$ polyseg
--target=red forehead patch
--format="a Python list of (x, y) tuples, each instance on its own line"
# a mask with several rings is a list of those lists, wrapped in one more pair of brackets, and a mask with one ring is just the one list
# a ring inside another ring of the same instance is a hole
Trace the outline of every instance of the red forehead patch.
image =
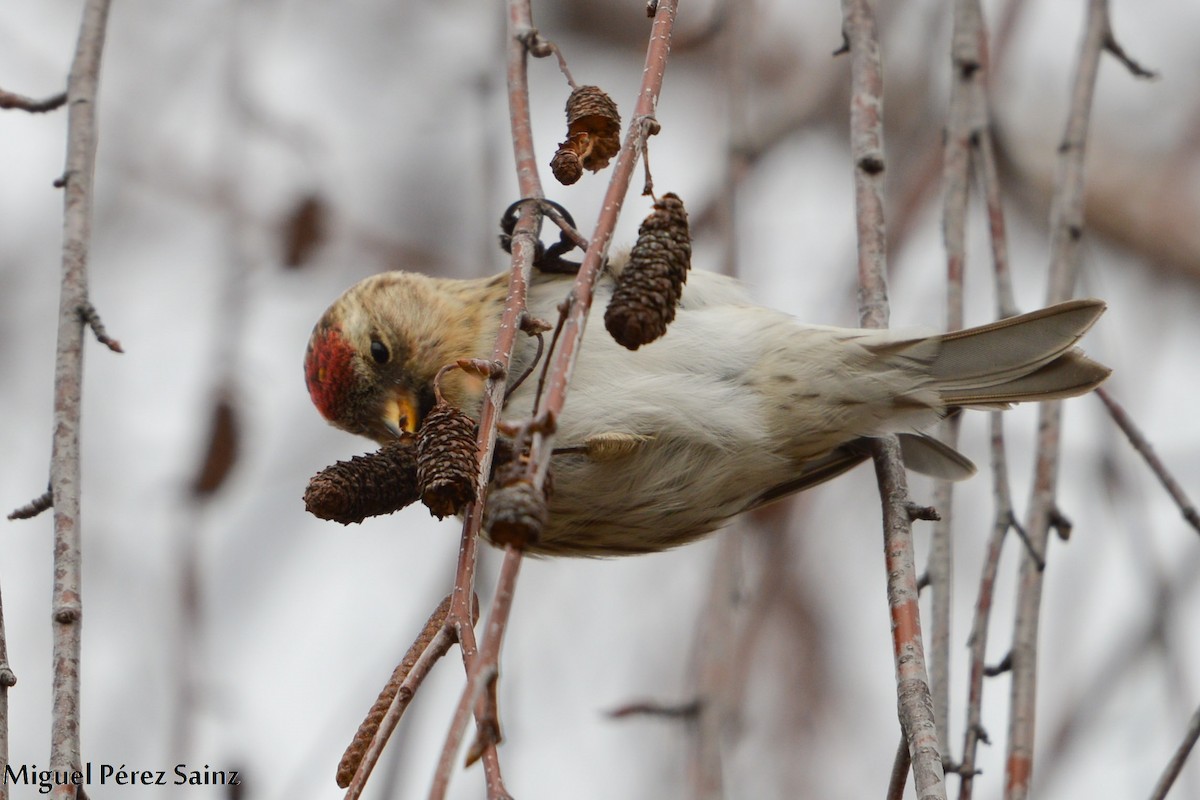
[(342, 336), (340, 328), (323, 320), (315, 329), (310, 340), (305, 359), (305, 377), (310, 396), (315, 406), (326, 419), (333, 421), (341, 416), (352, 385), (354, 373), (352, 364), (353, 348)]

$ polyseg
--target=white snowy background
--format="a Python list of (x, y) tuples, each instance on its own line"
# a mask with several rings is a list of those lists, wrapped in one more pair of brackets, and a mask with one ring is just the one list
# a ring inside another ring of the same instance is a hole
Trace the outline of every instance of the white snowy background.
[[(300, 497), (309, 476), (369, 446), (324, 425), (305, 393), (300, 365), (311, 324), (342, 289), (370, 273), (399, 266), (467, 277), (505, 268), (495, 243), (496, 219), (516, 194), (503, 81), (504, 15), (501, 2), (123, 0), (113, 3), (101, 83), (90, 295), (124, 356), (88, 342), (83, 419), (84, 606), (82, 740), (85, 760), (139, 769), (241, 769), (250, 800), (340, 797), (332, 777), (343, 747), (430, 610), (450, 587), (460, 528), (416, 508), (347, 529), (306, 515)], [(1067, 408), (1060, 505), (1076, 526), (1070, 543), (1052, 542), (1043, 611), (1035, 794), (1047, 798), (1146, 797), (1200, 699), (1199, 541), (1091, 396)], [(686, 729), (677, 721), (608, 718), (604, 712), (635, 700), (690, 701), (698, 617), (708, 597), (717, 538), (670, 553), (614, 561), (528, 561), (524, 566), (503, 659), (500, 705), (507, 738), (500, 752), (509, 789), (520, 798), (688, 798)], [(1080, 294), (1106, 297), (1111, 308), (1086, 341), (1088, 352), (1116, 369), (1110, 385), (1193, 497), (1200, 496), (1199, 270), (1200, 4), (1113, 0), (1115, 32), (1125, 48), (1164, 77), (1138, 82), (1110, 58), (1101, 65), (1088, 166), (1090, 185), (1174, 215), (1182, 256), (1145, 255), (1089, 232)], [(802, 624), (778, 609), (756, 642), (739, 722), (724, 738), (727, 798), (882, 797), (898, 735), (876, 488), (867, 468), (800, 498), (783, 517), (792, 587), (809, 618)], [(0, 118), (0, 504), (12, 510), (44, 490), (49, 451), (60, 235), (65, 110), (38, 116), (7, 110)], [(833, 106), (753, 162), (738, 192), (738, 269), (758, 299), (812, 322), (854, 325), (852, 185), (843, 116)], [(51, 518), (0, 523), (0, 582), (10, 658), (20, 682), (10, 693), (11, 763), (46, 765), (49, 747)], [(1027, 8), (992, 90), (999, 133), (1016, 160), (1036, 175), (1051, 176), (1085, 4), (1057, 2)], [(836, 1), (729, 4), (748, 43), (743, 113), (765, 126), (804, 101), (807, 86), (845, 86), (847, 61), (829, 56), (842, 40)], [(669, 67), (650, 156), (657, 184), (701, 210), (724, 190), (728, 94), (718, 47), (678, 47)], [(534, 3), (536, 24), (563, 49), (579, 82), (602, 84), (626, 111), (637, 91), (648, 27), (642, 1)], [(948, 92), (950, 3), (918, 2), (883, 14), (888, 116), (939, 137)], [(10, 0), (0, 5), (0, 88), (38, 97), (63, 88), (79, 22), (79, 0)], [(366, 796), (424, 797), (463, 677), (455, 649), (420, 691)], [(992, 504), (986, 468), (957, 494), (951, 752), (960, 755), (967, 637)], [(893, 325), (942, 325), (944, 261), (936, 187), (891, 258)], [(1042, 304), (1047, 248), (1044, 199), (1010, 204), (1009, 230), (1019, 304), (1028, 310)], [(189, 488), (207, 445), (215, 393), (228, 385), (238, 416), (238, 459), (230, 479), (210, 500), (196, 501)], [(281, 221), (309, 193), (329, 210), (328, 232), (310, 263), (290, 271), (281, 264)], [(530, 63), (538, 158), (547, 164), (561, 132), (566, 87), (551, 59)], [(1000, 797), (1008, 680), (988, 681), (983, 716), (995, 745), (983, 748), (978, 797)], [(968, 270), (968, 323), (990, 320), (993, 306), (985, 228), (974, 214)], [(1007, 415), (1017, 514), (1027, 503), (1034, 408)], [(560, 188), (544, 170), (546, 189), (589, 231), (608, 175)], [(1017, 543), (1007, 542), (993, 623), (991, 661), (1002, 658), (1011, 622)], [(1160, 604), (1159, 575), (1183, 587), (1163, 630), (1168, 647), (1147, 653), (1135, 634)], [(216, 788), (132, 789), (91, 786), (91, 797), (228, 797)], [(965, 418), (961, 448), (984, 468), (988, 461), (986, 416)], [(715, 12), (712, 2), (682, 3), (680, 37), (700, 38)], [(719, 268), (722, 245), (711, 231), (698, 233), (696, 266)], [(482, 797), (480, 767), (456, 775), (452, 797)], [(903, 173), (914, 138), (890, 138), (890, 176)], [(618, 239), (630, 242), (647, 201), (630, 197)], [(744, 545), (749, 593), (766, 535)], [(1200, 796), (1200, 768), (1191, 763), (1175, 796)], [(487, 598), (498, 558), (484, 553), (480, 596)], [(185, 572), (197, 575), (192, 613), (185, 613)], [(915, 500), (931, 501), (929, 484), (914, 479)], [(923, 563), (929, 528), (918, 525), (918, 560)], [(1129, 669), (1098, 680), (1114, 662)]]

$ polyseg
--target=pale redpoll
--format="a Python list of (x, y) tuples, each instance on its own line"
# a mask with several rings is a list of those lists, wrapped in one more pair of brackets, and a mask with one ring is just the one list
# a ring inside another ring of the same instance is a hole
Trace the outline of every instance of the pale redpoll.
[[(613, 288), (613, 275), (602, 277), (556, 435), (550, 517), (532, 553), (596, 556), (657, 551), (695, 540), (737, 514), (833, 478), (869, 457), (865, 438), (898, 432), (908, 468), (938, 477), (961, 480), (975, 471), (970, 460), (919, 432), (958, 407), (1002, 408), (1013, 402), (1066, 398), (1090, 391), (1111, 372), (1073, 347), (1106, 307), (1100, 300), (1077, 300), (972, 329), (938, 336), (805, 325), (781, 312), (753, 305), (734, 279), (699, 271), (690, 274), (675, 319), (663, 337), (632, 352), (613, 341), (600, 322)], [(306, 355), (306, 379), (315, 406), (335, 426), (385, 443), (403, 429), (414, 431), (435, 404), (434, 379), (442, 367), (464, 358), (489, 358), (505, 304), (507, 274), (475, 280), (440, 279), (407, 272), (388, 272), (365, 279), (336, 300), (316, 325)], [(552, 321), (574, 278), (535, 273), (527, 302), (532, 315)], [(446, 401), (477, 416), (483, 380), (461, 370), (450, 370), (439, 382)], [(508, 398), (503, 418), (514, 422), (530, 415), (538, 381), (529, 379)], [(510, 375), (520, 375), (535, 356), (535, 340), (519, 334)]]

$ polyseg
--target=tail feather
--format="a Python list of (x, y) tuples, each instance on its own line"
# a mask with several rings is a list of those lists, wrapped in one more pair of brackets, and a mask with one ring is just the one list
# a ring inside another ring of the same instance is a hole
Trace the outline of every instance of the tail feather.
[(1109, 368), (1090, 359), (1077, 350), (1072, 350), (1043, 365), (1032, 372), (996, 385), (965, 389), (942, 390), (939, 395), (947, 405), (980, 408), (1002, 408), (1014, 402), (1053, 400), (1077, 396), (1093, 389), (1105, 380), (1112, 372)]
[(1105, 310), (1105, 304), (1095, 298), (1071, 301), (983, 326), (950, 333), (941, 337), (941, 345), (930, 366), (930, 374), (943, 401), (951, 406), (1002, 407), (1014, 402), (1059, 399), (1084, 393), (1102, 382), (1110, 373), (1109, 369), (1087, 358), (1073, 346)]

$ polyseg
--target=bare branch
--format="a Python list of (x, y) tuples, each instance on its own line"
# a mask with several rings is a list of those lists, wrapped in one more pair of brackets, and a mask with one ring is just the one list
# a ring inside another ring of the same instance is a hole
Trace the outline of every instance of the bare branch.
[[(506, 627), (522, 559), (521, 551), (513, 547), (507, 547), (488, 618), (483, 644), (475, 657), (467, 664), (468, 680), (456, 709), (442, 752), (429, 796), (431, 800), (438, 800), (445, 797), (455, 764), (455, 755), (461, 742), (462, 732), (473, 707), (477, 710), (478, 733), (468, 758), (468, 763), (478, 760), (485, 752), (492, 751), (501, 740), (501, 735), (495, 701), (495, 681), (498, 675), (499, 652)], [(502, 800), (509, 795), (497, 777), (497, 784), (488, 779), (487, 794), (488, 800)]]
[[(1005, 800), (1026, 800), (1032, 778), (1037, 684), (1037, 648), (1044, 566), (1049, 532), (1057, 512), (1056, 494), (1061, 428), (1061, 402), (1043, 403), (1039, 411), (1038, 448), (1027, 527), (1030, 554), (1041, 554), (1042, 564), (1028, 554), (1020, 563), (1018, 598), (1012, 648), (1012, 674), (1005, 782)], [(1066, 300), (1072, 295), (1079, 269), (1084, 228), (1084, 157), (1100, 57), (1112, 36), (1107, 0), (1089, 0), (1087, 18), (1073, 83), (1069, 111), (1060, 148), (1051, 218), (1051, 256), (1046, 301), (1052, 303)]]
[(81, 320), (89, 326), (98, 342), (104, 345), (110, 350), (117, 353), (124, 353), (118, 340), (109, 337), (98, 313), (90, 301), (79, 308), (78, 312)]
[[(5, 632), (2, 600), (0, 600), (0, 776), (4, 775), (9, 763), (9, 731), (8, 727), (9, 717), (8, 689), (16, 684), (17, 679), (8, 662), (6, 632)], [(0, 800), (8, 800), (8, 780), (0, 780)]]
[(1190, 753), (1200, 736), (1200, 707), (1194, 713), (1191, 718), (1183, 740), (1169, 762), (1150, 796), (1150, 800), (1164, 800), (1181, 771)]
[[(991, 412), (991, 451), (993, 486), (996, 508), (992, 529), (987, 545), (971, 631), (968, 638), (970, 657), (968, 672), (968, 699), (962, 758), (959, 773), (961, 778), (959, 800), (972, 800), (977, 749), (979, 741), (987, 741), (982, 722), (983, 679), (987, 673), (986, 650), (996, 582), (1005, 536), (1016, 521), (1013, 513), (1003, 430), (1002, 412)], [(1000, 297), (999, 302), (1002, 308), (1005, 300)], [(1002, 279), (997, 271), (997, 281)]]
[[(53, 599), (54, 631), (50, 767), (64, 775), (81, 767), (80, 732), (81, 546), (79, 433), (82, 387), (83, 323), (78, 310), (87, 306), (87, 266), (92, 207), (92, 189), (97, 139), (95, 114), (100, 65), (109, 5), (108, 0), (90, 0), (85, 4), (77, 46), (68, 81), (68, 137), (65, 176), (62, 281), (59, 310), (55, 377), (54, 430), (51, 464), (51, 484), (54, 501), (55, 557)], [(62, 783), (54, 788), (52, 798), (75, 798), (76, 786)]]
[(412, 698), (435, 662), (443, 656), (454, 642), (452, 632), (444, 625), (451, 599), (448, 595), (432, 613), (419, 635), (396, 668), (347, 749), (338, 768), (337, 784), (347, 789), (346, 800), (353, 800), (359, 797), (383, 749)]
[[(987, 114), (984, 87), (987, 79), (985, 40), (982, 11), (977, 0), (956, 0), (951, 48), (952, 84), (943, 160), (943, 234), (946, 252), (946, 329), (952, 331), (964, 326), (963, 296), (971, 166), (974, 144), (986, 129)], [(933, 528), (927, 569), (931, 590), (930, 680), (938, 735), (944, 758), (949, 756), (950, 679), (950, 654), (953, 546), (952, 532), (954, 485), (948, 481), (939, 481), (935, 489), (934, 502), (942, 517)], [(961, 416), (955, 415), (942, 421), (939, 439), (952, 448), (957, 445)]]
[(1133, 76), (1144, 79), (1155, 80), (1160, 77), (1159, 73), (1144, 67), (1130, 56), (1116, 40), (1110, 28), (1103, 44), (1104, 50), (1119, 60)]
[(703, 702), (698, 698), (683, 703), (669, 704), (653, 701), (645, 701), (629, 703), (608, 711), (607, 716), (616, 719), (622, 719), (637, 716), (653, 717), (665, 719), (691, 721), (697, 718), (703, 707)]
[(1102, 387), (1096, 389), (1096, 393), (1108, 410), (1113, 420), (1126, 436), (1130, 443), (1140, 455), (1179, 508), (1183, 517), (1196, 531), (1200, 533), (1200, 513), (1177, 481), (1158, 456), (1152, 446), (1121, 405), (1115, 401), (1107, 390)]
[(888, 788), (885, 796), (886, 800), (903, 800), (905, 790), (907, 782), (907, 776), (911, 768), (911, 757), (906, 736), (902, 731), (894, 759), (892, 769), (890, 774)]
[[(945, 781), (922, 643), (907, 484), (895, 436), (874, 440), (873, 450), (883, 509), (883, 527), (900, 721), (912, 759), (915, 787), (919, 799), (945, 798)], [(843, 31), (850, 48), (852, 89), (850, 123), (851, 147), (855, 170), (860, 320), (865, 327), (887, 328), (888, 316), (883, 181), (884, 159), (882, 107), (883, 97), (882, 68), (871, 0), (843, 0)]]
[(62, 92), (40, 100), (28, 97), (0, 89), (0, 109), (7, 110), (21, 110), (31, 113), (43, 113), (55, 110), (66, 104), (67, 98), (67, 92)]
[[(623, 145), (618, 155), (602, 206), (602, 210), (568, 300), (568, 309), (550, 367), (542, 414), (553, 420), (560, 414), (586, 324), (594, 287), (599, 277), (634, 170), (646, 139), (657, 126), (654, 116), (666, 66), (677, 5), (676, 0), (662, 0), (657, 6), (646, 58), (643, 81)], [(542, 486), (553, 445), (553, 434), (548, 430), (540, 430), (534, 433), (529, 468), (536, 477), (537, 487)]]
[(20, 507), (9, 513), (7, 520), (30, 519), (53, 507), (53, 493), (49, 487), (45, 492), (28, 503)]

